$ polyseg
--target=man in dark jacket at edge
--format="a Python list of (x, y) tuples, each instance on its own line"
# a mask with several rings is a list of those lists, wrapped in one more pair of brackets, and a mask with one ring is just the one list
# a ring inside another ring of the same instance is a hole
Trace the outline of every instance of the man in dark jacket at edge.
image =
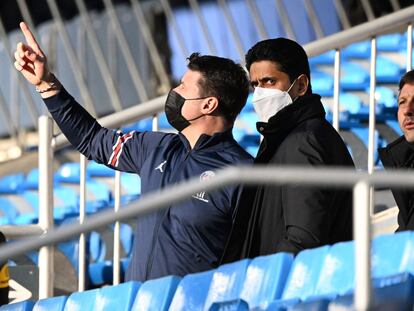
[[(263, 138), (254, 164), (265, 164), (279, 166), (340, 166), (354, 169), (354, 165), (346, 146), (338, 133), (325, 119), (325, 112), (319, 95), (313, 94), (310, 83), (310, 70), (307, 56), (303, 48), (296, 42), (282, 38), (262, 41), (253, 46), (246, 55), (246, 66), (249, 71), (251, 84), (254, 89), (253, 104), (259, 119), (257, 129)], [(244, 189), (242, 195), (235, 220), (223, 258), (222, 263), (279, 252), (289, 252), (297, 255), (300, 250), (352, 239), (352, 193), (350, 189), (331, 189), (290, 185), (266, 185)]]
[[(196, 53), (190, 56), (187, 70), (178, 86), (170, 91), (165, 104), (165, 111), (169, 122), (180, 133), (140, 132), (123, 133), (104, 128), (75, 101), (48, 70), (46, 58), (26, 24), (21, 23), (21, 28), (28, 44), (18, 43), (15, 55), (15, 66), (41, 95), (52, 116), (73, 146), (89, 158), (115, 169), (140, 174), (142, 182), (141, 191), (142, 196), (196, 176), (203, 180), (214, 178), (215, 171), (226, 166), (241, 164), (251, 164), (253, 158), (239, 146), (232, 136), (233, 122), (247, 101), (249, 86), (247, 76), (243, 68), (228, 59), (212, 56), (201, 56)], [(134, 239), (133, 252), (126, 279), (143, 281), (168, 275), (183, 275), (215, 268), (220, 261), (232, 225), (234, 212), (241, 192), (241, 185), (230, 185), (210, 192), (201, 191), (184, 201), (172, 204), (166, 209), (141, 217), (138, 221)]]
[[(379, 149), (379, 156), (385, 168), (402, 169), (412, 170), (414, 167), (414, 71), (408, 71), (401, 79), (399, 84), (398, 101), (398, 111), (397, 116), (400, 128), (404, 134), (384, 148)], [(397, 231), (414, 230), (414, 193), (413, 189), (395, 188), (392, 192), (399, 210), (398, 219), (398, 227)]]

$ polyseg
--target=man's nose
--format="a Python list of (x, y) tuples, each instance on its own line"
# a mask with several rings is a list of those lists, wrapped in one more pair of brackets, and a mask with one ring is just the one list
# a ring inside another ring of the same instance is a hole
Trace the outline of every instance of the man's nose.
[(408, 116), (413, 116), (414, 114), (414, 99), (412, 99), (412, 101), (411, 99), (407, 105), (406, 105), (405, 109), (404, 114)]

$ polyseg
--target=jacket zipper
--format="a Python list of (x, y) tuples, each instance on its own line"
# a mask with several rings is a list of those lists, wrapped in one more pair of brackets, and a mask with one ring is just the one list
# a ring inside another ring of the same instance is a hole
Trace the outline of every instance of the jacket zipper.
[[(155, 227), (154, 226), (153, 236), (150, 254), (149, 258), (147, 262), (146, 267), (145, 279), (147, 280), (152, 269), (154, 257), (154, 250), (156, 241), (158, 241), (159, 230), (163, 220), (165, 216), (168, 212), (170, 208), (168, 208), (160, 218)], [(189, 150), (186, 154), (179, 171), (178, 169), (177, 172), (181, 171), (181, 168), (186, 160), (187, 160), (191, 152), (191, 150)]]

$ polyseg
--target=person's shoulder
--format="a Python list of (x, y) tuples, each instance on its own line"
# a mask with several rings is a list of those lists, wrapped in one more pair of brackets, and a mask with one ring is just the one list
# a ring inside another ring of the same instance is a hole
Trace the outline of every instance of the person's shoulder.
[(234, 162), (239, 163), (245, 164), (252, 163), (253, 161), (253, 157), (241, 146), (235, 141), (229, 146), (230, 147), (225, 149), (221, 152), (223, 156), (227, 156), (232, 158)]

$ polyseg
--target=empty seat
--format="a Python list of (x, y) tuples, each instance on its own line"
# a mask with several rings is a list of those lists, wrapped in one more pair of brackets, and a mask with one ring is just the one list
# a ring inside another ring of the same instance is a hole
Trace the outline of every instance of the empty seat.
[(175, 293), (169, 309), (171, 311), (191, 311), (202, 310), (206, 300), (208, 291), (214, 272), (214, 270), (209, 271), (191, 274), (186, 275), (179, 284)]
[(33, 311), (60, 311), (64, 310), (65, 305), (68, 298), (67, 296), (61, 296), (57, 297), (54, 297), (38, 300), (34, 306)]
[(242, 299), (248, 303), (249, 308), (259, 307), (264, 308), (273, 301), (280, 298), (286, 282), (287, 277), (293, 261), (293, 255), (285, 253), (278, 253), (272, 255), (257, 257), (252, 260), (249, 264), (240, 297)]
[(269, 305), (269, 309), (275, 308), (288, 307), (305, 300), (315, 295), (315, 291), (317, 286), (322, 269), (329, 251), (330, 245), (302, 251), (296, 256), (289, 274), (282, 296), (280, 300), (276, 300)]
[(216, 269), (211, 282), (204, 307), (204, 310), (218, 310), (222, 307), (225, 308), (229, 303), (233, 305), (241, 302), (240, 297), (250, 259), (245, 259), (232, 263), (223, 265)]
[(64, 310), (67, 311), (95, 311), (94, 306), (99, 290), (100, 289), (92, 289), (94, 290), (89, 290), (82, 292), (76, 292), (71, 294), (67, 300), (65, 306)]
[(133, 281), (124, 283), (114, 286), (107, 286), (100, 289), (97, 295), (94, 307), (94, 310), (98, 311), (110, 311), (115, 310), (126, 311), (131, 309), (132, 304), (133, 304), (138, 290), (141, 284)]
[(139, 289), (133, 305), (131, 309), (132, 310), (136, 311), (140, 310), (144, 311), (160, 311), (167, 310), (170, 304), (181, 278), (174, 276), (168, 276), (161, 278), (147, 281), (141, 285)]
[(13, 303), (5, 305), (4, 305), (0, 307), (0, 311), (30, 311), (32, 310), (35, 303), (36, 302), (30, 301), (24, 301), (22, 302)]

